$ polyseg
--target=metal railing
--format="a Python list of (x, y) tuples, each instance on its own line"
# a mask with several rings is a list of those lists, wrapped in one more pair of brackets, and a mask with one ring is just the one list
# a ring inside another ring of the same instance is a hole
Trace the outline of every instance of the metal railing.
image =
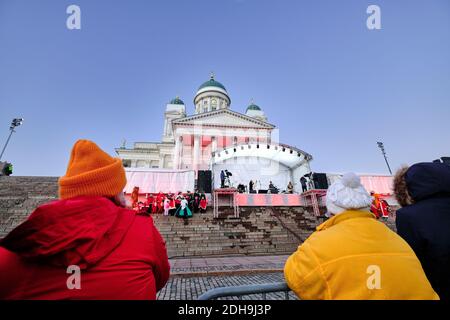
[(267, 293), (284, 292), (285, 294), (285, 300), (289, 300), (289, 293), (291, 290), (285, 282), (274, 283), (257, 285), (251, 285), (235, 286), (215, 288), (210, 290), (198, 297), (198, 300), (211, 300), (224, 297), (228, 297), (237, 296), (241, 300), (243, 295), (262, 294), (262, 300), (266, 300)]

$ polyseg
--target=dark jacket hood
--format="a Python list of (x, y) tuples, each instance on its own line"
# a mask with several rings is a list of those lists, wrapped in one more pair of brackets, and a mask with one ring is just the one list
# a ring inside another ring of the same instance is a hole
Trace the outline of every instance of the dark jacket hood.
[(55, 201), (38, 207), (27, 220), (12, 231), (1, 241), (0, 245), (24, 258), (36, 260), (44, 260), (51, 264), (61, 266), (77, 265), (83, 268), (93, 265), (106, 256), (120, 244), (134, 220), (135, 215), (132, 211), (119, 207), (110, 200), (102, 197), (78, 197), (70, 199)]
[(410, 167), (406, 173), (405, 178), (409, 194), (410, 194), (414, 201), (419, 201), (428, 198), (441, 195), (446, 195), (450, 196), (450, 166), (442, 163), (418, 163)]

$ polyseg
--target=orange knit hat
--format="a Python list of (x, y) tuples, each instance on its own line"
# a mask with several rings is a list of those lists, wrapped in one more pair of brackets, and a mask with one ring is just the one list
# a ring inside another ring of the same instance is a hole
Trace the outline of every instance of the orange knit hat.
[(66, 199), (78, 196), (103, 196), (112, 197), (122, 192), (126, 184), (125, 170), (120, 159), (111, 157), (90, 140), (78, 140), (73, 147), (65, 176), (59, 178), (59, 199)]

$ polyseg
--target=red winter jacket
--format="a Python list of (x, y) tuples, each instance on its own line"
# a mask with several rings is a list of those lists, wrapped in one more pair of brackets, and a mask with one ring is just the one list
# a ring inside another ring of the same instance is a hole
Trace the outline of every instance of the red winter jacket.
[[(170, 270), (165, 245), (150, 216), (136, 215), (133, 211), (119, 207), (107, 198), (97, 197), (78, 197), (72, 199), (55, 201), (37, 208), (26, 221), (0, 241), (0, 299), (156, 299), (156, 294), (167, 282)], [(75, 265), (81, 268), (80, 289), (68, 289), (67, 281), (74, 274), (68, 273), (67, 266)]]

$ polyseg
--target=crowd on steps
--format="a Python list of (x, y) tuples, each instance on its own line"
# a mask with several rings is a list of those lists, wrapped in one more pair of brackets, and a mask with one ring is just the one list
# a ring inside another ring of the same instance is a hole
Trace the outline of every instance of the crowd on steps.
[[(169, 279), (170, 269), (166, 246), (149, 213), (132, 209), (123, 192), (126, 182), (125, 172), (121, 160), (110, 156), (90, 140), (78, 140), (73, 147), (66, 173), (58, 182), (59, 199), (37, 207), (25, 222), (19, 225), (0, 241), (0, 299), (14, 300), (25, 299), (126, 299), (153, 300)], [(450, 178), (450, 166), (442, 163), (419, 163), (399, 170), (395, 177), (394, 192), (401, 207), (396, 214), (397, 233), (392, 231), (371, 212), (374, 198), (363, 187), (357, 174), (348, 173), (329, 187), (326, 197), (327, 219), (287, 260), (284, 269), (285, 282), (300, 299), (390, 299), (450, 300)], [(189, 217), (192, 213), (188, 199), (181, 198), (177, 216)], [(164, 201), (159, 204), (165, 214), (169, 214), (170, 206), (169, 195), (165, 195)], [(202, 208), (200, 192), (198, 204)]]

